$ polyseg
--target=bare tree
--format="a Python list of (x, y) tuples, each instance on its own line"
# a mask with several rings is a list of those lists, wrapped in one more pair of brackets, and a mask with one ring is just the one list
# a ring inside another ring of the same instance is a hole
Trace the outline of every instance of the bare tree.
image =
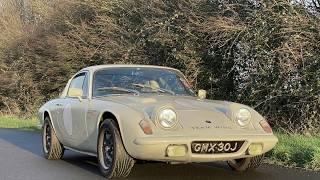
[(317, 12), (320, 12), (320, 0), (312, 0), (312, 5)]
[(29, 16), (30, 12), (29, 14), (27, 7), (27, 4), (25, 0), (15, 0), (17, 7), (17, 8), (20, 12), (20, 16), (23, 21), (23, 22), (27, 22), (29, 20)]

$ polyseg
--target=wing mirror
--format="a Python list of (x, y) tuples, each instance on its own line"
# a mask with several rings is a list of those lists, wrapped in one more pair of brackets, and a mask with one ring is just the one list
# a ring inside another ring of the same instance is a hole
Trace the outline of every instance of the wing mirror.
[(199, 99), (206, 99), (206, 94), (207, 94), (206, 90), (201, 89), (199, 90), (198, 91), (198, 95)]
[(82, 101), (82, 97), (83, 93), (82, 89), (74, 88), (70, 88), (68, 92), (68, 96), (70, 97), (74, 97), (80, 99), (78, 100)]

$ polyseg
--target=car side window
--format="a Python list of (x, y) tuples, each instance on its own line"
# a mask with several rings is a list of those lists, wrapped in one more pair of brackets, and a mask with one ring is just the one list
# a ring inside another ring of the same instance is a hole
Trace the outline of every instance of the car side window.
[(67, 95), (70, 96), (71, 91), (80, 90), (82, 91), (82, 96), (83, 98), (87, 98), (88, 96), (88, 77), (87, 73), (80, 73), (74, 77), (71, 82), (69, 87)]

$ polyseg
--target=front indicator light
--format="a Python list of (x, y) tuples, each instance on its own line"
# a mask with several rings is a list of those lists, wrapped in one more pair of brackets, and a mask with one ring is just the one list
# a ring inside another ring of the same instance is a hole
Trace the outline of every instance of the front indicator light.
[(142, 130), (146, 135), (150, 135), (154, 133), (153, 132), (150, 124), (149, 121), (145, 120), (141, 120), (139, 124)]
[(270, 134), (273, 133), (272, 129), (268, 122), (265, 120), (263, 120), (259, 122), (260, 125), (265, 132)]
[(169, 145), (167, 148), (166, 153), (168, 157), (180, 157), (185, 156), (187, 152), (187, 148), (186, 145)]
[(248, 149), (248, 154), (251, 155), (257, 156), (258, 155), (262, 154), (263, 150), (263, 145), (261, 144), (251, 144)]

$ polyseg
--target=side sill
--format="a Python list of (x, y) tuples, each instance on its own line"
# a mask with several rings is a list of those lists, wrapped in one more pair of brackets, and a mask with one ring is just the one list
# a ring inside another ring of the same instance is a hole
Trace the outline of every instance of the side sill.
[(83, 151), (77, 150), (76, 149), (65, 146), (64, 147), (64, 148), (69, 150), (83, 154), (92, 156), (97, 157), (97, 154), (87, 152)]

